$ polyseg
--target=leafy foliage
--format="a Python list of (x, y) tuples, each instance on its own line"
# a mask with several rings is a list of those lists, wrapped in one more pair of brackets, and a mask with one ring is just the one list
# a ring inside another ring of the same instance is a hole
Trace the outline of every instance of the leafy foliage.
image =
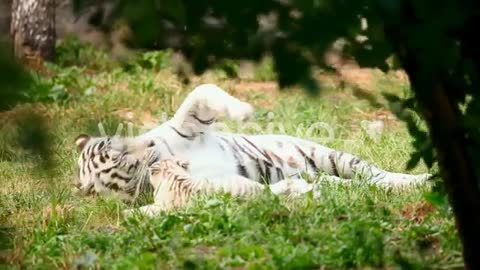
[[(222, 63), (224, 59), (240, 59), (245, 58), (259, 61), (267, 53), (272, 55), (280, 84), (285, 87), (300, 81), (314, 91), (315, 85), (309, 77), (311, 64), (326, 67), (323, 57), (325, 50), (340, 36), (353, 38), (360, 26), (358, 15), (362, 7), (362, 0), (355, 4), (335, 1), (291, 2), (273, 1), (268, 3), (246, 2), (227, 3), (198, 1), (194, 3), (186, 1), (146, 1), (141, 5), (129, 0), (117, 2), (109, 20), (105, 20), (103, 25), (112, 26), (112, 20), (122, 18), (130, 27), (134, 36), (131, 40), (131, 45), (144, 48), (169, 48), (180, 49), (191, 62), (196, 73), (201, 73), (209, 67)], [(75, 1), (80, 8), (83, 1)], [(321, 33), (320, 39), (314, 33)], [(339, 14), (337, 10), (345, 11)]]
[(107, 69), (115, 63), (110, 60), (108, 55), (102, 50), (100, 50), (91, 44), (82, 42), (76, 37), (72, 35), (69, 35), (58, 42), (56, 46), (56, 63), (63, 67), (71, 66), (75, 65), (93, 69)]
[(171, 57), (171, 52), (169, 51), (149, 51), (136, 56), (138, 57), (136, 61), (136, 63), (145, 68), (150, 69), (158, 70), (166, 68), (169, 65), (169, 61)]

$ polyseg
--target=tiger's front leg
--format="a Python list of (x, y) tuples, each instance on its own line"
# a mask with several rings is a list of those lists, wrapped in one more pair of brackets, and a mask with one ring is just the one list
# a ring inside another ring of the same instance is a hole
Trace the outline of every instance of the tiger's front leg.
[(154, 192), (154, 204), (147, 205), (134, 209), (128, 209), (123, 212), (124, 216), (127, 217), (132, 215), (136, 213), (150, 217), (155, 216), (162, 212), (167, 212), (172, 210), (176, 208), (185, 206), (189, 201), (191, 193), (185, 194), (181, 194), (172, 189), (168, 183), (163, 183), (156, 186)]
[(135, 213), (151, 217), (157, 215), (162, 212), (167, 212), (176, 209), (184, 208), (191, 203), (194, 198), (199, 195), (211, 195), (217, 193), (228, 193), (235, 197), (248, 197), (253, 196), (264, 190), (265, 186), (255, 181), (251, 180), (239, 175), (235, 175), (227, 177), (214, 179), (193, 179), (183, 180), (183, 184), (177, 185), (180, 182), (174, 178), (167, 179), (158, 185), (154, 192), (154, 203), (135, 209), (128, 209), (123, 212), (125, 217), (131, 216)]
[(188, 95), (175, 114), (173, 118), (169, 121), (170, 125), (183, 135), (191, 137), (205, 133), (219, 117), (226, 117), (232, 120), (243, 121), (248, 119), (253, 114), (253, 108), (250, 104), (243, 102), (229, 94), (214, 84), (203, 84), (198, 86)]

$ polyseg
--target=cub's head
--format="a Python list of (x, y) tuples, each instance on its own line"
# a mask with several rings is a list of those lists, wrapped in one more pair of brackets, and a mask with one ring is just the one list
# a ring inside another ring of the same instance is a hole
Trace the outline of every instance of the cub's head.
[(150, 181), (153, 187), (156, 188), (163, 182), (168, 181), (180, 181), (189, 179), (188, 169), (189, 163), (185, 160), (170, 158), (172, 159), (165, 159), (158, 161), (154, 163), (150, 166), (150, 172), (151, 174)]
[(123, 199), (131, 200), (137, 197), (139, 193), (150, 189), (148, 166), (155, 162), (160, 158), (160, 154), (155, 148), (155, 142), (152, 140), (142, 140), (129, 138), (111, 137), (92, 137), (82, 134), (76, 138), (75, 143), (80, 151), (80, 155), (78, 159), (79, 175), (79, 179), (76, 185), (78, 192), (85, 195), (106, 194), (113, 194), (118, 195)]

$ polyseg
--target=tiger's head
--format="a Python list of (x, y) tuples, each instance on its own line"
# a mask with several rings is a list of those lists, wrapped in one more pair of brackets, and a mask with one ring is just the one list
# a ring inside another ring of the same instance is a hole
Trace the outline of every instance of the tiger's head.
[(150, 139), (142, 139), (114, 137), (92, 137), (82, 134), (76, 138), (75, 143), (80, 151), (80, 155), (78, 159), (79, 177), (76, 187), (79, 194), (85, 195), (106, 194), (113, 194), (125, 200), (133, 200), (141, 193), (152, 189), (149, 180), (149, 173), (148, 166), (159, 160), (160, 155), (154, 141)]

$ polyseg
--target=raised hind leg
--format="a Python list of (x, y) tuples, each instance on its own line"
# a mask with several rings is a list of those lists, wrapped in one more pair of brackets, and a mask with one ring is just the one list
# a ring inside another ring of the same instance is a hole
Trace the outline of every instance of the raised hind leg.
[(232, 120), (241, 121), (247, 120), (253, 114), (253, 108), (250, 104), (243, 102), (229, 94), (219, 87), (213, 84), (203, 84), (196, 87), (184, 100), (173, 117), (168, 123), (180, 136), (187, 138), (192, 139), (196, 136), (206, 133), (212, 126), (218, 118), (225, 117)]

